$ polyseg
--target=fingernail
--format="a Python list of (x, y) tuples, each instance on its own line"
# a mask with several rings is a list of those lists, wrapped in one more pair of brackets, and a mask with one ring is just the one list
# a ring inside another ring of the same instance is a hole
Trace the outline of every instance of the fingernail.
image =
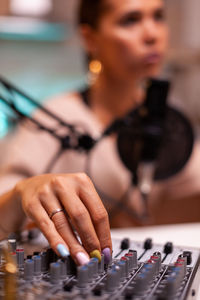
[(68, 256), (69, 254), (69, 252), (67, 248), (62, 244), (58, 244), (56, 250), (57, 248), (58, 253), (59, 251), (60, 256), (64, 258)]
[(88, 263), (90, 261), (88, 256), (83, 252), (79, 252), (76, 254), (76, 258), (77, 262), (81, 265), (84, 265)]
[(109, 264), (109, 263), (111, 259), (111, 253), (110, 248), (106, 247), (108, 248), (104, 248), (102, 251), (102, 252), (104, 255), (104, 260), (105, 264)]
[(93, 258), (94, 257), (98, 259), (100, 263), (101, 261), (101, 254), (99, 250), (92, 250), (94, 251), (90, 252), (90, 257)]

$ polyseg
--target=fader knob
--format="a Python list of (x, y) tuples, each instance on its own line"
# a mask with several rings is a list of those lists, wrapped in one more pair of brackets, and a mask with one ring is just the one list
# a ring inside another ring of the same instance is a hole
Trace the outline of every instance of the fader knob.
[(173, 243), (171, 242), (167, 242), (164, 246), (163, 252), (166, 254), (169, 254), (173, 252)]
[(120, 248), (122, 249), (120, 250), (125, 250), (129, 248), (130, 246), (130, 240), (128, 238), (124, 238), (121, 242)]
[(192, 262), (192, 252), (190, 251), (184, 251), (183, 254), (183, 256), (187, 258), (187, 265), (190, 265)]
[(144, 242), (144, 246), (143, 246), (145, 250), (148, 250), (152, 248), (152, 239), (151, 238), (147, 238)]

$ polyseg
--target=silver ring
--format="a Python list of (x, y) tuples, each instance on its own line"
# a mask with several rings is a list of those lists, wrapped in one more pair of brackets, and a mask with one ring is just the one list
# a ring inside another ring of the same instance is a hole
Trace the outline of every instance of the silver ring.
[(52, 217), (57, 213), (64, 211), (64, 209), (60, 208), (55, 210), (50, 214), (49, 213), (49, 217), (52, 221)]

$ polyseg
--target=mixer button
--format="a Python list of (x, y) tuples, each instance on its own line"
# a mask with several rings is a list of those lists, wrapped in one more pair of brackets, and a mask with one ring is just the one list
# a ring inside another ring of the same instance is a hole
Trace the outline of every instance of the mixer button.
[(144, 242), (143, 248), (146, 250), (148, 250), (152, 248), (153, 244), (152, 243), (152, 239), (151, 238), (147, 238)]

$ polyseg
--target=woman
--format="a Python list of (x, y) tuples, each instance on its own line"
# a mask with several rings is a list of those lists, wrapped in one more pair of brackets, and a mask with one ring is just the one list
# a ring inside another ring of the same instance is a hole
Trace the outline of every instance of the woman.
[[(0, 210), (1, 238), (20, 227), (25, 221), (27, 216), (33, 220), (45, 235), (53, 249), (62, 256), (66, 256), (68, 248), (76, 263), (81, 265), (89, 261), (89, 255), (98, 255), (101, 250), (109, 261), (112, 249), (108, 218), (107, 213), (93, 185), (88, 177), (82, 173), (87, 169), (89, 174), (102, 194), (107, 209), (110, 213), (119, 201), (126, 201), (126, 211), (118, 211), (112, 219), (112, 225), (123, 226), (129, 226), (138, 223), (127, 211), (136, 212), (139, 216), (143, 209), (140, 197), (136, 189), (130, 190), (130, 175), (119, 159), (114, 146), (114, 138), (110, 137), (95, 147), (90, 156), (90, 163), (87, 165), (87, 155), (68, 150), (62, 153), (49, 169), (49, 164), (61, 145), (47, 132), (31, 130), (22, 124), (15, 136), (10, 138), (1, 173), (0, 185), (1, 187)], [(83, 0), (81, 3), (79, 17), (81, 34), (90, 60), (95, 61), (100, 71), (89, 87), (87, 93), (73, 93), (57, 97), (48, 103), (48, 107), (56, 114), (70, 123), (78, 124), (88, 131), (94, 138), (98, 138), (106, 127), (115, 119), (124, 115), (131, 109), (143, 101), (145, 94), (144, 86), (147, 77), (157, 75), (163, 62), (168, 42), (168, 31), (164, 15), (164, 4), (162, 0), (98, 0)], [(173, 215), (161, 211), (161, 204), (168, 209), (175, 190), (177, 200), (187, 196), (187, 192), (199, 197), (199, 187), (189, 185), (186, 174), (188, 170), (173, 181), (154, 186), (149, 204), (153, 222), (159, 223), (163, 222), (157, 217), (165, 218), (164, 222), (173, 220)], [(55, 126), (54, 122), (38, 111), (35, 116), (46, 124)], [(185, 177), (185, 191), (176, 192)], [(77, 231), (82, 241), (82, 245), (78, 242), (72, 228)], [(178, 213), (178, 220), (185, 221), (184, 216)], [(193, 175), (189, 177), (193, 180)], [(159, 201), (164, 198), (164, 202)]]

